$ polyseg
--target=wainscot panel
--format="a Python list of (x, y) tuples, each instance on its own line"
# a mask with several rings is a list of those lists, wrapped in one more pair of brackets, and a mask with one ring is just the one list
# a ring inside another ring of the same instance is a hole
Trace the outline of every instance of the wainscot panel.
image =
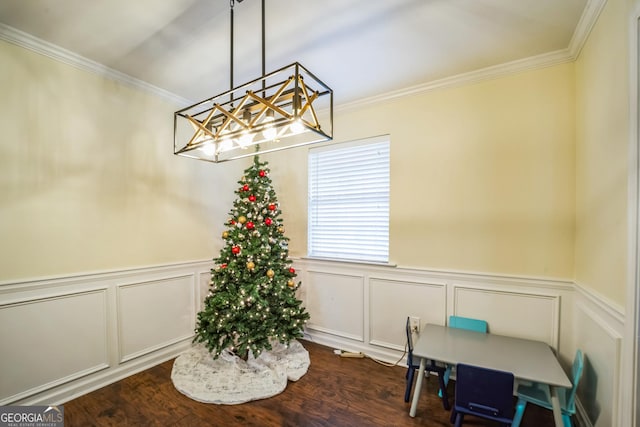
[(117, 286), (118, 328), (118, 346), (120, 350), (120, 359), (121, 363), (183, 340), (192, 336), (195, 325), (195, 278), (193, 274), (183, 276), (169, 277), (158, 280)]
[(2, 377), (0, 384), (0, 404), (6, 404), (108, 367), (106, 301), (106, 289), (70, 294), (62, 294), (41, 299), (32, 299), (0, 306), (0, 370)]
[(446, 313), (446, 285), (433, 283), (404, 280), (393, 280), (376, 277), (370, 277), (369, 282), (370, 303), (369, 308), (369, 343), (375, 345), (402, 351), (406, 342), (405, 334), (406, 317), (419, 317), (421, 327), (428, 323), (444, 324)]
[(24, 405), (59, 404), (172, 358), (191, 346), (196, 313), (199, 309), (199, 287), (212, 266), (211, 260), (51, 278), (0, 283), (0, 370), (4, 378), (0, 382), (0, 405)]
[(621, 377), (621, 348), (624, 324), (622, 314), (614, 307), (578, 285), (576, 299), (575, 346), (583, 351), (584, 357), (584, 370), (578, 389), (577, 409), (581, 427), (606, 427), (619, 425), (621, 407), (620, 403)]
[(453, 288), (454, 298), (454, 314), (459, 316), (484, 319), (489, 323), (489, 332), (502, 335), (513, 336), (545, 342), (555, 349), (558, 349), (559, 333), (560, 328), (559, 321), (560, 295), (554, 294), (521, 292), (516, 288), (502, 286), (493, 288), (488, 286), (478, 287), (463, 286), (455, 284)]
[(364, 308), (364, 276), (357, 274), (346, 274), (339, 272), (332, 273), (314, 270), (307, 270), (306, 275), (306, 306), (311, 318), (306, 328), (361, 342), (364, 341), (364, 326), (363, 322)]
[(197, 288), (197, 295), (195, 295), (196, 301), (196, 307), (198, 307), (198, 311), (204, 310), (204, 303), (205, 299), (208, 295), (211, 282), (211, 271), (207, 272), (201, 272), (199, 275), (199, 282), (198, 280), (199, 285)]

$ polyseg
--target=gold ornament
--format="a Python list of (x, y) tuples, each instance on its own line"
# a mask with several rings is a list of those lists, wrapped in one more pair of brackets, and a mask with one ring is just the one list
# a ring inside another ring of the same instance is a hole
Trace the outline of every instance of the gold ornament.
[(225, 230), (222, 234), (222, 238), (226, 239), (227, 238), (228, 238), (229, 233), (226, 231)]
[(250, 261), (246, 263), (247, 269), (248, 269), (252, 271), (255, 267), (255, 266), (254, 262)]
[(266, 273), (266, 274), (269, 278), (273, 278), (275, 274), (273, 270), (269, 269)]
[(294, 287), (295, 285), (294, 281), (290, 279), (289, 279), (287, 283), (288, 286), (290, 287)]
[(244, 224), (246, 221), (247, 220), (245, 216), (240, 216), (239, 218), (238, 216), (238, 221), (240, 224)]
[(284, 227), (280, 226), (278, 228), (278, 232), (280, 233), (284, 233)]

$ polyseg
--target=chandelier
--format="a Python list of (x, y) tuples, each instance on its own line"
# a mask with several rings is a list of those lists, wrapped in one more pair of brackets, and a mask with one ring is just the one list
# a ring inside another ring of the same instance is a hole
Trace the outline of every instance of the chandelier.
[(230, 7), (230, 86), (230, 90), (187, 107), (174, 113), (174, 154), (218, 163), (250, 156), (331, 140), (333, 136), (333, 91), (297, 61), (265, 75), (265, 0), (262, 0), (262, 77), (233, 88), (233, 14), (234, 0), (230, 0)]

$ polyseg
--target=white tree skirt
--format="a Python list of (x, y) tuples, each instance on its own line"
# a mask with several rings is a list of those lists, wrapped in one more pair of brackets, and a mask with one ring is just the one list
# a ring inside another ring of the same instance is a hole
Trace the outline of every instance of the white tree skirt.
[(227, 404), (237, 404), (273, 396), (282, 392), (286, 387), (288, 380), (296, 381), (306, 373), (310, 364), (309, 354), (298, 341), (294, 340), (287, 346), (275, 342), (271, 351), (263, 351), (257, 359), (250, 354), (246, 361), (225, 350), (216, 361), (203, 344), (198, 344), (176, 358), (172, 369), (171, 378), (176, 389), (194, 400), (206, 403)]

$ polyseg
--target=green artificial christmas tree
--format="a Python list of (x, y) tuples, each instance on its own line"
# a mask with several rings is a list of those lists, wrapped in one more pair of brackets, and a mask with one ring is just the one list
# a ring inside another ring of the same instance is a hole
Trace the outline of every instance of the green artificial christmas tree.
[(301, 282), (295, 283), (296, 273), (288, 256), (288, 238), (284, 236), (284, 227), (280, 217), (281, 213), (266, 163), (262, 163), (255, 155), (253, 165), (245, 170), (239, 184), (227, 228), (222, 234), (225, 244), (215, 262), (217, 266), (213, 268), (210, 289), (203, 310), (199, 312), (194, 341), (204, 343), (216, 359), (225, 348), (246, 360), (250, 350), (256, 358), (263, 350), (271, 350), (271, 342), (278, 341), (284, 344), (303, 336), (303, 326), (310, 317), (295, 294)]

